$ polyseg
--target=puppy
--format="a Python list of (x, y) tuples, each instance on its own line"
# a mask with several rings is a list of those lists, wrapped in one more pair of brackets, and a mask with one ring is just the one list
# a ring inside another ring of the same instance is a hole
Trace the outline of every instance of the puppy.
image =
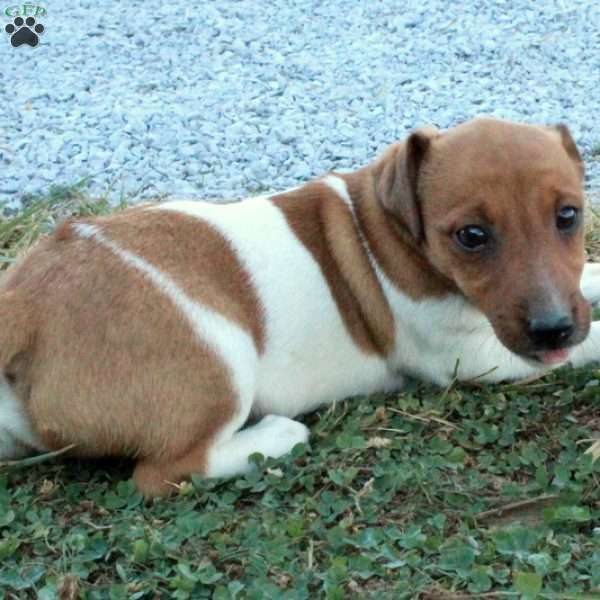
[[(454, 378), (496, 381), (526, 377), (568, 362), (579, 365), (600, 359), (600, 323), (590, 325), (590, 303), (600, 300), (600, 266), (584, 265), (582, 161), (567, 128), (523, 125), (480, 118), (444, 132), (429, 128), (415, 131), (406, 140), (390, 147), (378, 160), (350, 174), (330, 174), (291, 191), (224, 205), (184, 201), (138, 207), (107, 217), (68, 221), (39, 243), (0, 280), (0, 460), (72, 445), (74, 456), (128, 455), (137, 459), (134, 480), (144, 495), (163, 495), (192, 473), (223, 477), (244, 472), (254, 451), (276, 458), (310, 437), (307, 428), (292, 417), (346, 396), (400, 388), (407, 373), (445, 386)], [(241, 429), (250, 417), (262, 417), (255, 425)]]

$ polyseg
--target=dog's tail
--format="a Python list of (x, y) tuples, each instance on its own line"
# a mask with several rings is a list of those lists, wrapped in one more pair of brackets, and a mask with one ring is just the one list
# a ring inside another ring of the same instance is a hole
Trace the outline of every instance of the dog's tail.
[(26, 352), (30, 347), (33, 337), (34, 331), (33, 314), (19, 290), (3, 291), (0, 286), (0, 376), (16, 355)]

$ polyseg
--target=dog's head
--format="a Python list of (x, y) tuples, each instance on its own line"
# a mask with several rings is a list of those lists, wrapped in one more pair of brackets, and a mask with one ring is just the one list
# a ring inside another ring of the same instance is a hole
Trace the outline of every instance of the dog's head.
[(580, 292), (580, 278), (585, 259), (583, 225), (582, 160), (566, 126), (546, 127), (514, 124), (487, 118), (474, 120), (443, 133), (431, 128), (414, 131), (406, 141), (391, 148), (375, 171), (378, 195), (385, 208), (409, 231), (435, 270), (451, 281), (465, 297), (486, 315), (503, 345), (523, 357), (548, 364), (563, 362), (568, 356), (568, 348), (583, 341), (590, 328), (590, 308)]

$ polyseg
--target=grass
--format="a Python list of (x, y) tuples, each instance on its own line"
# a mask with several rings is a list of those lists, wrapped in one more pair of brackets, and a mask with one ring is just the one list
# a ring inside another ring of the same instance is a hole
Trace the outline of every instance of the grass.
[(31, 246), (40, 236), (50, 233), (58, 223), (69, 217), (76, 216), (89, 216), (110, 213), (111, 205), (106, 197), (96, 198), (90, 198), (86, 192), (86, 181), (83, 180), (72, 186), (52, 186), (46, 195), (29, 195), (23, 198), (23, 210), (11, 218), (2, 218), (0, 213), (0, 269), (5, 268), (13, 262), (17, 256)]
[[(600, 599), (600, 463), (584, 452), (600, 434), (600, 369), (564, 370), (530, 383), (491, 386), (456, 385), (444, 390), (412, 381), (402, 393), (356, 398), (321, 410), (305, 418), (313, 433), (310, 448), (298, 446), (291, 456), (279, 461), (257, 459), (257, 471), (229, 481), (194, 479), (171, 498), (144, 503), (128, 479), (131, 467), (126, 461), (77, 461), (55, 458), (42, 464), (0, 465), (0, 598), (74, 599), (199, 598), (256, 600), (377, 598), (426, 600), (488, 598)], [(31, 200), (25, 213), (0, 223), (0, 255), (5, 265), (37, 236), (48, 232), (60, 216), (106, 212), (109, 205), (88, 200), (82, 187), (52, 190), (48, 196)], [(600, 230), (593, 217), (587, 241), (591, 256), (600, 257)]]

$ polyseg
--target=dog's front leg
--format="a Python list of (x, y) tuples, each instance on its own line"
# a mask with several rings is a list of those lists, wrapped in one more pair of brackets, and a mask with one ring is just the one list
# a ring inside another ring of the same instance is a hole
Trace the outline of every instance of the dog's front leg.
[[(489, 382), (497, 382), (524, 378), (541, 373), (549, 369), (522, 358), (509, 350), (499, 339), (490, 322), (482, 312), (458, 298), (425, 305), (427, 317), (412, 320), (419, 334), (407, 355), (409, 365), (417, 375), (444, 386), (457, 379), (461, 381), (475, 380)], [(426, 356), (428, 360), (421, 360)]]
[(519, 379), (537, 375), (546, 372), (551, 369), (526, 360), (506, 348), (492, 331), (488, 331), (484, 334), (473, 334), (462, 344), (455, 355), (453, 365), (447, 365), (454, 369), (454, 377), (462, 381), (469, 381), (473, 380), (494, 383)]
[[(600, 321), (591, 323), (591, 328), (587, 338), (582, 344), (573, 349), (571, 356), (571, 362), (573, 366), (578, 367), (595, 362), (600, 362)], [(588, 302), (593, 305), (600, 304), (600, 263), (595, 263), (589, 262), (584, 265), (581, 281), (581, 291)]]
[[(456, 376), (459, 380), (470, 380), (475, 379), (480, 381), (497, 382), (519, 379), (544, 373), (562, 365), (549, 366), (539, 365), (524, 359), (508, 350), (491, 331), (486, 335), (472, 335), (462, 346), (460, 354), (456, 356), (455, 368)], [(569, 362), (573, 367), (580, 367), (600, 361), (600, 321), (592, 323), (589, 335), (583, 342), (571, 350)]]
[(584, 266), (580, 285), (583, 295), (589, 303), (593, 305), (600, 302), (600, 263), (587, 262)]
[(575, 367), (581, 367), (591, 363), (596, 363), (600, 362), (600, 321), (592, 322), (590, 331), (586, 339), (572, 350), (570, 360), (571, 364)]

